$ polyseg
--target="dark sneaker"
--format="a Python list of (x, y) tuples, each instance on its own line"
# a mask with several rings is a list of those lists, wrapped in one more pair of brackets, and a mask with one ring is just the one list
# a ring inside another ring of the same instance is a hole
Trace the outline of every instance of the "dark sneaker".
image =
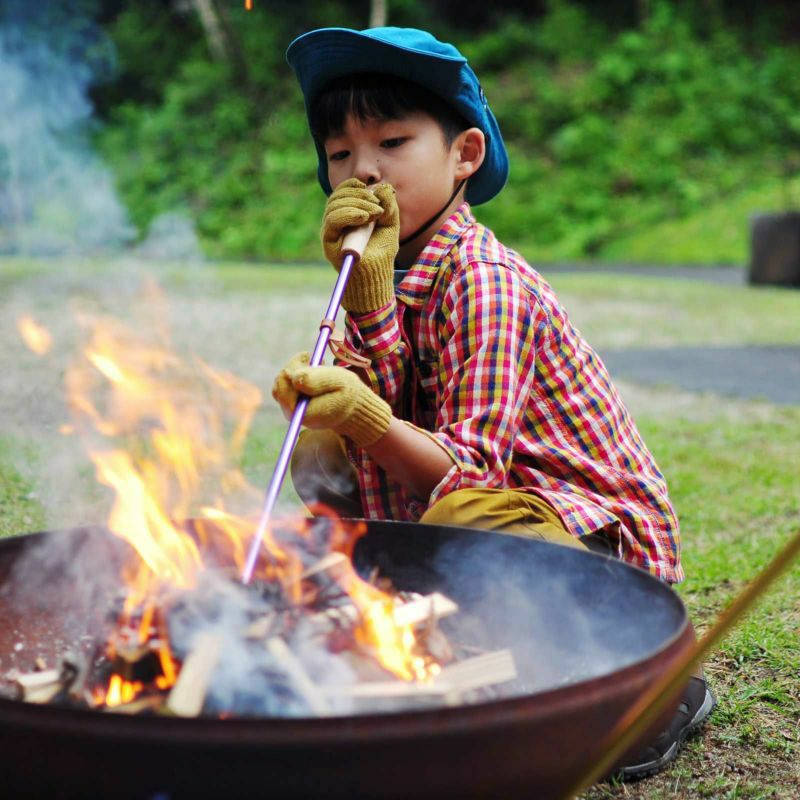
[(716, 697), (703, 678), (692, 677), (687, 685), (678, 707), (668, 727), (628, 765), (615, 770), (613, 777), (619, 780), (628, 780), (641, 778), (652, 775), (660, 771), (675, 758), (683, 741), (703, 724), (717, 705)]

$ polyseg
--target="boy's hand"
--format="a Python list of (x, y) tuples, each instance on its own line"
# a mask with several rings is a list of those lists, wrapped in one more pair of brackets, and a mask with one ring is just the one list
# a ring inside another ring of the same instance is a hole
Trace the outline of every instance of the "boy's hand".
[(330, 428), (341, 435), (349, 437), (357, 446), (363, 447), (375, 443), (388, 429), (392, 416), (390, 406), (361, 381), (355, 373), (338, 366), (308, 367), (309, 353), (302, 353), (293, 357), (275, 378), (272, 393), (288, 419), (292, 415), (300, 393), (310, 398), (303, 422), (308, 428)]
[(399, 212), (393, 188), (387, 184), (379, 184), (372, 191), (360, 180), (353, 178), (341, 183), (329, 197), (325, 209), (321, 234), (323, 249), (326, 257), (338, 271), (342, 261), (341, 251), (344, 229), (376, 221), (375, 228), (361, 259), (353, 268), (341, 303), (346, 310), (357, 313), (374, 311), (388, 304), (394, 295), (393, 278), (394, 261), (399, 248)]

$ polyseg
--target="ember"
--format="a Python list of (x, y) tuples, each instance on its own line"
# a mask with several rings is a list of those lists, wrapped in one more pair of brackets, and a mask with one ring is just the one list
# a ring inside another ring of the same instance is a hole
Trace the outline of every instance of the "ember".
[[(444, 634), (438, 622), (458, 609), (447, 597), (399, 592), (377, 573), (366, 580), (355, 572), (350, 557), (365, 524), (332, 519), (321, 509), (324, 525), (302, 519), (277, 521), (263, 538), (262, 554), (251, 584), (238, 581), (255, 526), (253, 518), (261, 497), (238, 468), (246, 435), (262, 396), (254, 386), (196, 359), (182, 362), (171, 348), (163, 325), (144, 333), (107, 318), (84, 316), (79, 320), (87, 336), (83, 352), (66, 370), (67, 399), (72, 419), (65, 432), (82, 437), (99, 482), (114, 492), (108, 528), (131, 547), (121, 572), (121, 586), (102, 638), (50, 668), (45, 663), (32, 673), (8, 675), (18, 699), (138, 714), (312, 716), (459, 703), (484, 697), (487, 688), (512, 681), (516, 671), (509, 651), (466, 658)], [(19, 323), (24, 340), (40, 355), (50, 347), (49, 333), (30, 319)]]

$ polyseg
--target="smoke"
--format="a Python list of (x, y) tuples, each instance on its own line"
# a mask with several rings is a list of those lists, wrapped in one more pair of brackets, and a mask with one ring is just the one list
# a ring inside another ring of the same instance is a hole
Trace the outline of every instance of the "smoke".
[[(113, 69), (113, 49), (110, 42), (97, 27), (64, 13), (57, 15), (65, 27), (51, 30), (48, 37), (42, 29), (54, 13), (50, 3), (45, 3), (39, 14), (23, 11), (23, 4), (11, 2), (7, 8), (0, 34), (0, 252), (33, 255), (94, 253), (117, 248), (131, 241), (135, 233), (116, 195), (109, 172), (89, 148), (88, 137), (92, 106), (87, 92), (97, 75)], [(61, 47), (52, 40), (58, 35)]]
[[(117, 254), (132, 245), (138, 235), (115, 191), (112, 174), (92, 148), (93, 108), (89, 93), (92, 86), (112, 75), (116, 67), (115, 49), (109, 36), (86, 16), (84, 3), (65, 1), (36, 3), (8, 0), (0, 20), (0, 253), (31, 256), (100, 255)], [(168, 213), (153, 221), (147, 236), (136, 255), (196, 262), (202, 258), (192, 222), (176, 213)]]
[(483, 535), (476, 531), (473, 537), (460, 537), (443, 547), (435, 559), (435, 571), (442, 579), (441, 590), (458, 600), (460, 613), (444, 621), (443, 628), (454, 641), (486, 647), (512, 647), (519, 675), (513, 691), (518, 695), (541, 692), (608, 675), (656, 653), (681, 623), (680, 604), (672, 601), (667, 590), (654, 592), (654, 580), (613, 559), (541, 542), (526, 542), (521, 536)]
[(203, 261), (203, 257), (193, 222), (180, 212), (166, 212), (154, 219), (149, 228), (146, 239), (136, 248), (135, 255), (141, 258), (163, 260), (178, 261), (188, 264), (195, 264)]

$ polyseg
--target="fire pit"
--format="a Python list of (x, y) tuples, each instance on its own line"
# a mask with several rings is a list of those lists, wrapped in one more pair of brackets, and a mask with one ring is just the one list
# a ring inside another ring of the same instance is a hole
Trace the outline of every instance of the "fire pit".
[[(0, 780), (10, 796), (172, 798), (266, 796), (294, 798), (560, 797), (580, 769), (595, 757), (607, 731), (657, 675), (682, 656), (695, 639), (679, 596), (649, 575), (612, 559), (517, 537), (451, 528), (370, 521), (354, 552), (355, 567), (364, 575), (377, 566), (401, 590), (444, 593), (460, 605), (458, 639), (485, 648), (511, 648), (518, 673), (517, 696), (473, 705), (422, 711), (306, 719), (231, 719), (140, 717), (0, 700)], [(103, 530), (80, 529), (24, 536), (0, 542), (0, 656), (3, 668), (33, 669), (36, 657), (53, 658), (80, 633), (87, 615), (105, 613), (100, 595), (84, 594), (79, 615), (63, 603), (64, 594), (79, 594), (81, 563), (89, 543), (106, 542), (112, 560), (121, 544)], [(52, 543), (58, 537), (73, 553), (68, 563), (50, 563), (35, 591), (21, 598), (18, 577), (26, 554)]]

